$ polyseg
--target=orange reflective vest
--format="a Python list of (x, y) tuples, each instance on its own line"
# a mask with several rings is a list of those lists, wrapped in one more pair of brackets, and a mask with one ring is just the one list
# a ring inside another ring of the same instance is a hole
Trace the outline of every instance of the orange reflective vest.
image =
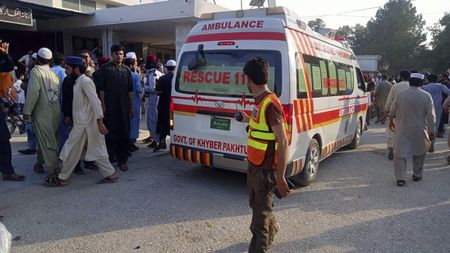
[[(262, 100), (259, 104), (254, 106), (253, 112), (250, 118), (249, 125), (248, 137), (247, 150), (247, 155), (248, 161), (257, 166), (262, 165), (265, 158), (265, 155), (270, 141), (276, 141), (275, 135), (267, 123), (266, 116), (266, 111), (268, 106), (272, 104), (276, 107), (281, 111), (283, 111), (282, 105), (277, 97), (274, 93), (268, 93)], [(274, 166), (277, 166), (278, 158), (277, 149), (278, 145), (275, 142), (275, 151)], [(287, 130), (287, 124), (283, 123), (285, 130)]]

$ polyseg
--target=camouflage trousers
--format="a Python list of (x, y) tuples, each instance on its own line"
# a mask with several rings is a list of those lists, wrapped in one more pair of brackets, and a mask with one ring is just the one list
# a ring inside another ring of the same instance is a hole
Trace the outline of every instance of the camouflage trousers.
[(253, 253), (268, 252), (279, 227), (273, 214), (274, 198), (274, 191), (276, 187), (275, 170), (265, 170), (251, 164), (249, 164), (247, 172), (247, 188), (249, 196), (249, 204), (252, 210), (252, 219), (250, 227), (253, 236), (252, 237), (249, 248), (249, 253)]

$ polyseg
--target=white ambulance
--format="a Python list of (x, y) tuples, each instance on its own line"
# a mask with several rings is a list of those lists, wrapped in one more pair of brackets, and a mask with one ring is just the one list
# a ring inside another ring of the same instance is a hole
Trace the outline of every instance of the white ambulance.
[(171, 139), (170, 152), (173, 157), (207, 166), (245, 172), (247, 167), (246, 151), (247, 147), (247, 124), (236, 121), (234, 117), (237, 109), (250, 113), (255, 102), (247, 89), (247, 81), (242, 68), (248, 60), (257, 56), (265, 58), (270, 66), (269, 87), (274, 91), (281, 101), (289, 128), (289, 155), (286, 175), (302, 186), (310, 184), (316, 177), (320, 161), (342, 147), (356, 148), (359, 143), (368, 104), (363, 76), (353, 53), (346, 44), (325, 37), (313, 31), (293, 13), (284, 7), (277, 7), (204, 14), (200, 22), (194, 26), (180, 52), (176, 74), (173, 80), (171, 110)]

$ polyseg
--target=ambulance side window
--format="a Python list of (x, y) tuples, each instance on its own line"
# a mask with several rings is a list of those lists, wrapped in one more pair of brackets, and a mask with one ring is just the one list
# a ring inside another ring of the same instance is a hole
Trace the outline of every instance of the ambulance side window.
[(348, 95), (353, 93), (354, 85), (354, 71), (353, 67), (350, 67), (346, 72), (346, 94)]
[(340, 64), (338, 65), (337, 78), (338, 90), (339, 90), (338, 94), (341, 95), (345, 95), (346, 93), (346, 75), (345, 73), (348, 68), (344, 65)]
[(330, 95), (336, 95), (337, 93), (337, 79), (336, 64), (331, 61), (328, 62), (329, 78), (330, 76), (329, 81)]
[(312, 89), (312, 96), (315, 97), (321, 97), (322, 95), (323, 79), (322, 73), (323, 74), (319, 58), (314, 57), (310, 56), (304, 55), (304, 59), (308, 76), (309, 83)]
[(322, 79), (322, 96), (328, 96), (329, 90), (329, 86), (327, 85), (329, 81), (329, 78), (326, 65), (325, 60), (320, 60), (320, 64)]
[(302, 66), (301, 57), (297, 52), (295, 56), (296, 62), (296, 67), (297, 87), (297, 98), (307, 98), (306, 77), (305, 79), (306, 70), (304, 71)]

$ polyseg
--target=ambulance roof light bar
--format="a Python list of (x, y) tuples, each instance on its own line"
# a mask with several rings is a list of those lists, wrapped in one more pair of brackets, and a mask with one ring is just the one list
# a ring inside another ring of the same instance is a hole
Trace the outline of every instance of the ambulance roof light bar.
[(290, 14), (289, 10), (287, 8), (280, 6), (276, 6), (278, 7), (274, 7), (257, 9), (242, 10), (232, 11), (217, 13), (205, 13), (201, 14), (200, 19), (203, 20), (211, 20), (225, 18), (241, 18), (246, 16), (249, 15), (252, 17), (258, 16), (262, 17), (267, 16), (278, 15), (289, 16)]

